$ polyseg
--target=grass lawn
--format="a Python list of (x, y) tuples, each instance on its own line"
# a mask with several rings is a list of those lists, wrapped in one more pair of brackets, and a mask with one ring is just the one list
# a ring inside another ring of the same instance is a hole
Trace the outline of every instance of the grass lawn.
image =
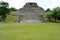
[(0, 40), (60, 40), (60, 23), (3, 23), (5, 24), (0, 24)]

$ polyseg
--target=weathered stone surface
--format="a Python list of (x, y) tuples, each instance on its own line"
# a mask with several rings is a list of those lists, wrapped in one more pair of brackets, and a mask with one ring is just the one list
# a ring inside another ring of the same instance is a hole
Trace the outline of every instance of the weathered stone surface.
[(19, 9), (19, 15), (20, 15), (18, 19), (19, 22), (43, 22), (44, 20), (43, 16), (44, 14), (44, 9), (38, 6), (37, 3), (35, 3), (29, 2), (31, 3), (27, 3), (22, 7), (24, 8)]

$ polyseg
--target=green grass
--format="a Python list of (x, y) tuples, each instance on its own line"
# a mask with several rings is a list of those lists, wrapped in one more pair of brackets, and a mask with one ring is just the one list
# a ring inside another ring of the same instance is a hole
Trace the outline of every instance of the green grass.
[(6, 23), (4, 24), (0, 24), (0, 40), (60, 40), (60, 23)]
[(14, 22), (15, 19), (16, 21), (18, 16), (7, 15), (6, 21), (9, 22)]

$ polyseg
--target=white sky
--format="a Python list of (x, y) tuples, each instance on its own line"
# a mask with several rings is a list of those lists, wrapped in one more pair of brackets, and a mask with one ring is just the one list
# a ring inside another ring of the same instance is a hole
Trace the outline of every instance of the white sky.
[[(18, 9), (23, 7), (26, 3), (27, 2), (35, 2), (41, 7), (45, 9), (50, 8), (52, 9), (56, 7), (60, 7), (60, 0), (3, 0), (2, 1), (8, 2), (10, 7), (14, 7)], [(0, 0), (0, 1), (1, 1), (1, 0)]]

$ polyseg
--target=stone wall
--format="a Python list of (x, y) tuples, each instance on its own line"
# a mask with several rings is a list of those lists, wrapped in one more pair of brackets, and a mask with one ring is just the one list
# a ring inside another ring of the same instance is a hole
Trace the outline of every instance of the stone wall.
[(19, 9), (19, 15), (20, 15), (18, 19), (20, 23), (21, 22), (43, 22), (44, 20), (43, 16), (44, 14), (44, 9), (40, 7), (35, 3), (27, 3), (22, 7), (24, 8)]

